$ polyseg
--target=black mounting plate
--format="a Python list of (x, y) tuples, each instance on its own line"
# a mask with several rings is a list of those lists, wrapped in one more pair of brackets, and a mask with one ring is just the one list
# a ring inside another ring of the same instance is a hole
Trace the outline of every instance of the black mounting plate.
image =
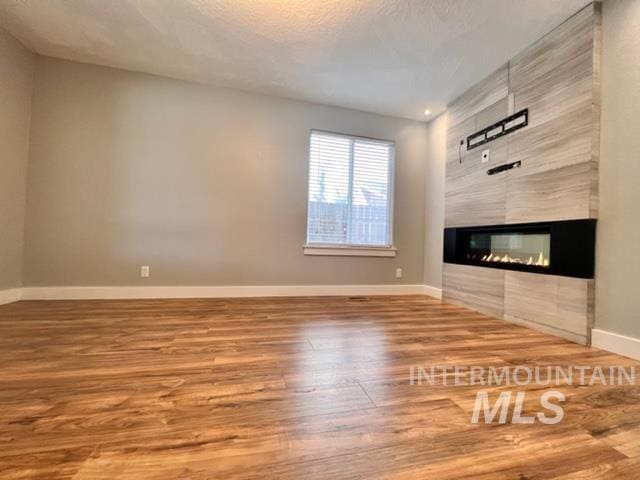
[(467, 137), (467, 151), (484, 144), (524, 127), (528, 125), (528, 108), (526, 108)]

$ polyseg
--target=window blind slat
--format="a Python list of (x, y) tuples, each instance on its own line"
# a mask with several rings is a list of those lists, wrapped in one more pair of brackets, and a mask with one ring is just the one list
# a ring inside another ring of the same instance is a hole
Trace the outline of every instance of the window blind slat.
[(310, 140), (310, 158), (307, 237), (307, 244), (375, 246), (383, 247), (392, 245), (391, 230), (392, 179), (394, 146), (389, 142), (313, 131)]

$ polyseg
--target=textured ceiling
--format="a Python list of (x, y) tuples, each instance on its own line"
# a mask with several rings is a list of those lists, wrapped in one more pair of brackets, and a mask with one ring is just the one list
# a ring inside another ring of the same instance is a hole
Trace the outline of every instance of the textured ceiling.
[(425, 108), (430, 108), (434, 116), (445, 108), (446, 103), (587, 4), (588, 0), (0, 0), (0, 24), (30, 48), (44, 55), (122, 68), (310, 101), (423, 120)]

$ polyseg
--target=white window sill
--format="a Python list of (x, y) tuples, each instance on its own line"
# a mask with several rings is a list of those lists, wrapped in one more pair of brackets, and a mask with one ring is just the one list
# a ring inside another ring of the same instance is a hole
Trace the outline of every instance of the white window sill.
[(350, 246), (328, 245), (303, 245), (303, 251), (304, 255), (326, 256), (362, 256), (385, 257), (395, 257), (397, 250), (395, 247), (370, 247)]

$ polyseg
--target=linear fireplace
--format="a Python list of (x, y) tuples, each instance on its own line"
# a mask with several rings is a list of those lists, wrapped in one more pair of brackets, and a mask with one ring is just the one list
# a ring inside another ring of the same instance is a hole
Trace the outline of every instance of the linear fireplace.
[(593, 278), (595, 249), (595, 219), (578, 220), (476, 227), (446, 228), (444, 236), (444, 263), (450, 263), (479, 266), (582, 278)]

